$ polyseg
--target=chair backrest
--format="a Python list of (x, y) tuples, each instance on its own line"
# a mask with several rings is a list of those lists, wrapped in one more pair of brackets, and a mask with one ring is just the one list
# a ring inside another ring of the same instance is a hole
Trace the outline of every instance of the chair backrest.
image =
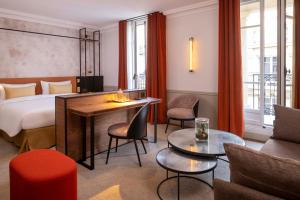
[(127, 134), (127, 137), (130, 139), (140, 139), (146, 136), (148, 110), (149, 110), (149, 103), (148, 103), (142, 107), (135, 115), (132, 119), (129, 126)]
[(182, 108), (193, 109), (196, 103), (199, 102), (199, 98), (197, 96), (193, 95), (182, 95), (177, 97), (176, 97), (170, 101), (169, 106), (168, 104), (168, 109), (177, 108)]

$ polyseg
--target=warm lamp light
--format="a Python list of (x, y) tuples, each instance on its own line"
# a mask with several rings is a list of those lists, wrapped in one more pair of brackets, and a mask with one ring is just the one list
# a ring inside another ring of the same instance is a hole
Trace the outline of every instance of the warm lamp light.
[(193, 72), (194, 71), (193, 68), (193, 42), (194, 38), (192, 37), (190, 37), (189, 40), (189, 72)]
[(113, 101), (116, 102), (121, 103), (128, 102), (129, 100), (128, 94), (125, 94), (122, 89), (119, 89), (115, 95), (115, 97)]

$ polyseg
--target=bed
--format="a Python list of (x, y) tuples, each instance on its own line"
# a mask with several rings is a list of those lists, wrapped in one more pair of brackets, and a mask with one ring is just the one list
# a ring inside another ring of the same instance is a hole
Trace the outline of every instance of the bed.
[(0, 83), (18, 84), (31, 83), (36, 83), (36, 95), (9, 99), (0, 102), (0, 133), (4, 139), (13, 143), (20, 148), (19, 152), (25, 152), (34, 149), (49, 148), (55, 145), (55, 96), (58, 96), (52, 94), (42, 95), (42, 90), (40, 82), (42, 80), (52, 82), (54, 82), (70, 80), (72, 84), (72, 92), (76, 92), (76, 77), (39, 77), (37, 78), (16, 78), (0, 79)]

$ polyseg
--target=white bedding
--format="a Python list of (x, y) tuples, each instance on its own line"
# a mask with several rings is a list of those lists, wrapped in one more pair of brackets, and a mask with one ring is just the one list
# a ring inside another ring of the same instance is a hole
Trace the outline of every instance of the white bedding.
[(43, 127), (50, 126), (55, 124), (55, 95), (38, 95), (34, 96), (30, 96), (11, 99), (0, 101), (0, 129), (4, 131), (11, 137), (16, 135), (23, 129), (31, 129)]

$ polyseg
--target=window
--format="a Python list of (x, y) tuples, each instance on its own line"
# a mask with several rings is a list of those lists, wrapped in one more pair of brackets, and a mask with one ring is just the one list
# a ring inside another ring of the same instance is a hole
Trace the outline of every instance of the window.
[(277, 72), (277, 57), (264, 57), (264, 73), (267, 74), (276, 74)]
[(260, 104), (260, 82), (259, 84), (260, 78), (260, 41), (261, 37), (260, 36), (260, 2), (249, 3), (241, 4), (241, 26), (242, 48), (242, 54), (244, 89), (244, 107), (248, 110), (259, 110), (261, 105)]
[(272, 125), (274, 118), (273, 104), (291, 105), (292, 71), (293, 50), (292, 46), (293, 36), (293, 0), (241, 0), (241, 28), (242, 50), (242, 56), (244, 88), (244, 98), (245, 116), (246, 122), (262, 125)]
[(144, 19), (142, 20), (128, 22), (127, 31), (127, 62), (128, 70), (127, 68), (128, 74), (128, 88), (131, 89), (145, 89), (146, 83), (146, 26), (146, 20)]

